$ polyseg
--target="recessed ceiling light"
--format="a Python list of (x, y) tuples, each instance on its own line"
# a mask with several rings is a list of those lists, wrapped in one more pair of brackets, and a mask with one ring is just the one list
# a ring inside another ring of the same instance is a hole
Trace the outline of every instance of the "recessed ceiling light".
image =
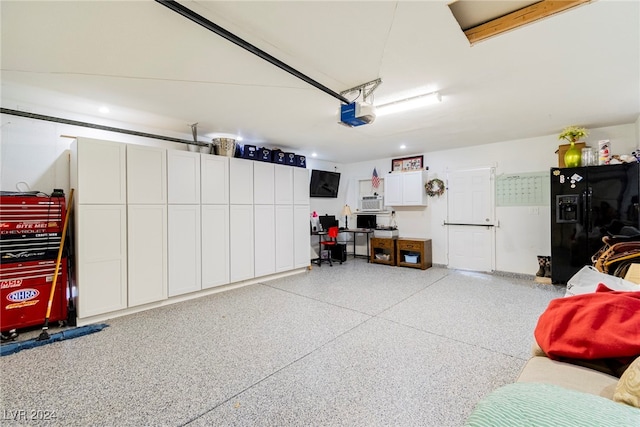
[(239, 136), (237, 136), (236, 140), (238, 141), (242, 141), (243, 139), (243, 137)]
[(403, 143), (400, 147), (400, 149), (404, 149), (402, 150), (406, 149), (406, 145), (404, 144)]
[(109, 108), (105, 106), (101, 106), (99, 109), (100, 114), (101, 113), (106, 114), (110, 112)]
[(317, 157), (317, 153), (315, 152), (313, 152), (312, 155), (312, 157)]

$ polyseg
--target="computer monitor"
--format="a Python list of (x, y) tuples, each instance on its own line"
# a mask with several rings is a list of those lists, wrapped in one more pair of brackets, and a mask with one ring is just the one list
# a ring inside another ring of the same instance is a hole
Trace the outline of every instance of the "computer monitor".
[(325, 231), (334, 226), (338, 226), (338, 219), (337, 221), (335, 215), (325, 215), (319, 217), (319, 221), (323, 231)]
[(361, 215), (357, 215), (357, 228), (370, 229), (375, 229), (377, 225), (376, 219), (376, 215), (365, 215), (359, 214)]

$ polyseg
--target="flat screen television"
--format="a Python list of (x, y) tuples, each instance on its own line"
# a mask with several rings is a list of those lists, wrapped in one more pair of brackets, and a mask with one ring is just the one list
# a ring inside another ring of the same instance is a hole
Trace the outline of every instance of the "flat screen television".
[(310, 188), (310, 197), (338, 198), (338, 193), (340, 177), (340, 173), (313, 169), (311, 173)]

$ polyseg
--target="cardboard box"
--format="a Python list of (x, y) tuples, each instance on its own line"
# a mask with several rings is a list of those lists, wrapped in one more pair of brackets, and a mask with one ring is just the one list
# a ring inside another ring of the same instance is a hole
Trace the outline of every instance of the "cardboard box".
[(634, 264), (631, 264), (624, 278), (625, 280), (638, 284), (640, 284), (640, 264), (636, 263), (632, 263)]
[[(564, 156), (566, 152), (569, 148), (571, 144), (561, 144), (563, 145), (559, 145), (559, 149), (555, 151), (558, 155), (558, 166), (561, 168), (567, 167), (566, 166), (564, 162)], [(579, 150), (587, 146), (585, 142), (576, 142), (575, 145)]]

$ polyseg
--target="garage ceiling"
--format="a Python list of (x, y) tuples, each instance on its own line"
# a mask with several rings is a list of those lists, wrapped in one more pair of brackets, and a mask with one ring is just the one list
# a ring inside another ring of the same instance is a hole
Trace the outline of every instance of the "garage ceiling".
[[(376, 105), (434, 89), (442, 94), (442, 103), (418, 110), (378, 118), (374, 123), (352, 129), (337, 125), (338, 100), (169, 10), (156, 1), (1, 1), (2, 108), (14, 109), (27, 108), (35, 114), (54, 110), (68, 118), (89, 117), (94, 124), (116, 120), (130, 124), (130, 128), (191, 137), (190, 124), (197, 122), (202, 141), (220, 132), (243, 136), (244, 143), (278, 147), (327, 160), (346, 163), (553, 134), (573, 123), (591, 128), (636, 122), (640, 112), (640, 4), (634, 1), (594, 1), (471, 46), (452, 14), (447, 1), (255, 1), (179, 1), (184, 5), (338, 93), (379, 77), (383, 82), (373, 95)], [(99, 113), (100, 106), (109, 106), (108, 116)]]

